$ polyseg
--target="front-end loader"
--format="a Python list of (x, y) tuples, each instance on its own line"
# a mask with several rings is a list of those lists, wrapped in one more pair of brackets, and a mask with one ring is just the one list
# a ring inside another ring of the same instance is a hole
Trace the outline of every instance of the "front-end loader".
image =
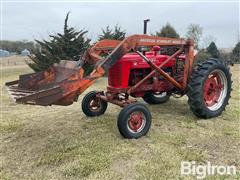
[[(144, 35), (132, 35), (122, 41), (110, 40), (103, 40), (98, 42), (86, 51), (82, 58), (77, 62), (64, 60), (44, 71), (36, 73), (21, 75), (18, 80), (5, 83), (13, 99), (18, 103), (38, 105), (69, 105), (78, 100), (78, 96), (107, 72), (108, 76), (108, 84), (106, 92), (100, 90), (90, 92), (82, 99), (82, 110), (86, 116), (98, 116), (104, 114), (107, 108), (108, 103), (112, 103), (123, 108), (118, 117), (117, 125), (122, 136), (126, 138), (138, 138), (147, 134), (150, 128), (152, 116), (146, 105), (142, 103), (138, 103), (136, 98), (141, 97), (147, 104), (160, 104), (168, 101), (170, 96), (176, 97), (180, 97), (186, 94), (188, 97), (188, 103), (192, 112), (197, 116), (201, 118), (209, 118), (219, 116), (225, 108), (229, 101), (231, 90), (231, 74), (228, 68), (222, 60), (216, 59), (209, 59), (193, 68), (194, 56), (194, 44), (192, 40), (159, 37)], [(86, 73), (86, 64), (93, 67), (91, 73)], [(171, 49), (171, 53), (163, 53), (162, 49)]]

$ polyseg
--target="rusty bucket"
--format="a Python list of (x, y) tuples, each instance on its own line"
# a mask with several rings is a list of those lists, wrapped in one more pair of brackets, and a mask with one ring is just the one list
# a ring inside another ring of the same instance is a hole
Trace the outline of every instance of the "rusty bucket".
[(27, 104), (40, 105), (45, 106), (54, 104), (61, 105), (69, 105), (76, 101), (79, 95), (94, 82), (94, 80), (101, 76), (103, 72), (96, 71), (89, 76), (83, 77), (84, 70), (79, 66), (77, 62), (71, 61), (61, 60), (59, 64), (55, 64), (48, 69), (44, 71), (35, 73), (20, 75), (19, 80), (8, 82), (5, 84), (13, 100), (19, 103)]

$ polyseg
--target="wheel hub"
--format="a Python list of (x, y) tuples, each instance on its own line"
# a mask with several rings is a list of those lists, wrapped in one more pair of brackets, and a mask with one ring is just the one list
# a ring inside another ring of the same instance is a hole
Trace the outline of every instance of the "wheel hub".
[(212, 72), (206, 80), (204, 86), (204, 101), (207, 107), (212, 107), (216, 105), (221, 101), (222, 101), (221, 96), (221, 95), (223, 91), (224, 83), (222, 77), (221, 79), (221, 74), (217, 73), (219, 72), (214, 72), (213, 74)]
[(132, 113), (129, 118), (128, 123), (130, 129), (134, 132), (138, 132), (142, 130), (144, 126), (145, 121), (145, 117), (143, 113), (141, 112), (135, 112), (137, 113)]
[(92, 111), (98, 111), (100, 109), (101, 105), (101, 103), (99, 99), (94, 99), (90, 102), (89, 106)]

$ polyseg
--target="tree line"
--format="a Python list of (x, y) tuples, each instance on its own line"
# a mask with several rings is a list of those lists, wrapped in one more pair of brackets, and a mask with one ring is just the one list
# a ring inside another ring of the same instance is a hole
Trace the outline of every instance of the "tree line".
[(6, 50), (10, 52), (14, 52), (18, 54), (20, 54), (22, 50), (27, 49), (30, 51), (31, 51), (38, 46), (37, 44), (32, 41), (23, 40), (21, 41), (13, 41), (5, 40), (1, 40), (0, 43), (1, 44), (0, 49)]
[[(67, 13), (64, 23), (63, 33), (53, 34), (49, 35), (49, 40), (35, 40), (35, 42), (23, 41), (18, 41), (14, 42), (10, 41), (1, 41), (1, 48), (13, 52), (19, 52), (24, 49), (28, 49), (31, 53), (30, 57), (32, 61), (32, 63), (28, 65), (35, 71), (40, 71), (46, 69), (54, 63), (58, 63), (61, 59), (68, 60), (72, 60), (77, 61), (90, 46), (90, 40), (87, 36), (88, 31), (82, 29), (78, 29), (68, 26), (69, 13)], [(236, 46), (231, 53), (224, 53), (219, 51), (214, 41), (210, 41), (206, 48), (200, 48), (199, 43), (201, 39), (203, 34), (203, 30), (201, 26), (197, 24), (190, 24), (187, 29), (186, 33), (185, 38), (189, 38), (194, 40), (195, 44), (195, 49), (197, 49), (198, 53), (196, 57), (196, 61), (203, 61), (211, 57), (216, 58), (220, 58), (230, 60), (236, 63), (240, 63), (240, 56), (239, 58), (240, 50), (240, 42), (238, 42)], [(126, 30), (124, 30), (117, 24), (112, 28), (108, 26), (102, 30), (101, 34), (98, 35), (97, 41), (104, 39), (123, 40), (126, 36)], [(171, 24), (169, 22), (158, 31), (150, 35), (160, 36), (161, 37), (179, 38), (180, 36)]]

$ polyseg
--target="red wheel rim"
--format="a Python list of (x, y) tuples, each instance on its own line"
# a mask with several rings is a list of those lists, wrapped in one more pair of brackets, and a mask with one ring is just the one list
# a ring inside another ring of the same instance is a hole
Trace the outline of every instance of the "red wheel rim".
[(146, 123), (146, 119), (144, 113), (142, 112), (134, 112), (131, 114), (130, 115), (128, 119), (128, 128), (132, 133), (136, 133), (142, 131), (142, 130), (144, 127)]
[(204, 90), (203, 88), (204, 94), (204, 101), (206, 106), (211, 110), (216, 110), (220, 108), (223, 103), (224, 100), (226, 96), (226, 90), (227, 86), (226, 82), (226, 77), (224, 73), (220, 70), (216, 70), (212, 72), (205, 81), (204, 86)]

